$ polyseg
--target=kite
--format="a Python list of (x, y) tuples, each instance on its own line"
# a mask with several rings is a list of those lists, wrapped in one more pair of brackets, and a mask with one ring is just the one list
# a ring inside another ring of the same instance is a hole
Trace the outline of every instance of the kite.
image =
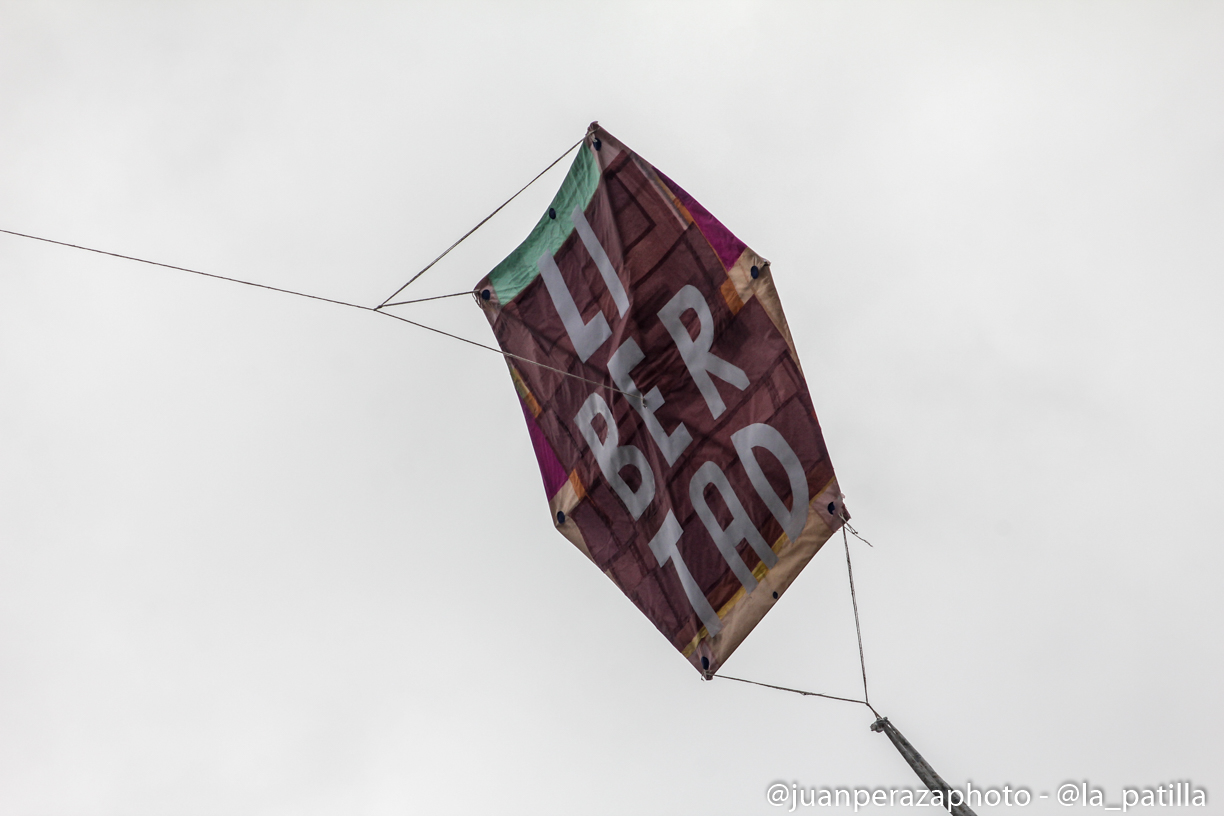
[[(558, 193), (527, 238), (471, 290), (491, 325), (517, 391), (556, 528), (621, 590), (706, 679), (712, 678), (835, 531), (842, 528), (863, 680), (863, 700), (741, 680), (770, 688), (866, 705), (876, 717), (871, 730), (885, 734), (930, 791), (956, 816), (974, 816), (964, 793), (949, 786), (870, 700), (846, 530), (857, 537), (843, 500), (767, 260), (758, 255), (672, 180), (592, 122)], [(381, 303), (373, 307), (2, 229), (3, 233), (377, 313), (490, 350), (496, 349), (390, 313), (387, 308), (439, 298), (391, 301), (506, 205), (508, 200)], [(770, 802), (784, 803), (786, 784), (770, 787)]]
[(677, 184), (593, 122), (559, 190), (529, 236), (475, 287), (476, 296), (504, 353), (528, 428), (555, 527), (605, 574), (705, 677), (712, 677), (848, 516), (767, 260), (756, 254)]

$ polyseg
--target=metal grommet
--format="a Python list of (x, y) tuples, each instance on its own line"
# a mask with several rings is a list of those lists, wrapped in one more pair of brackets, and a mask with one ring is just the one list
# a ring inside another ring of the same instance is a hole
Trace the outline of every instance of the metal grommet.
[(558, 524), (564, 524), (566, 520), (566, 514), (562, 511), (557, 511), (556, 516)]
[(779, 594), (777, 591), (773, 591), (772, 594), (773, 599), (775, 599), (775, 600), (779, 598)]
[(548, 212), (550, 219), (556, 219), (556, 212), (554, 208), (550, 207), (548, 211)]
[(600, 151), (602, 146), (600, 138), (595, 138), (593, 142), (593, 146), (596, 151)]
[(750, 274), (753, 279), (757, 279), (759, 277), (760, 271), (758, 266), (755, 265), (750, 268)]
[(490, 300), (491, 296), (491, 292), (488, 288), (481, 290), (480, 295), (481, 299), (485, 301)]
[(830, 502), (828, 505), (827, 510), (830, 514), (836, 514), (836, 507), (834, 503)]

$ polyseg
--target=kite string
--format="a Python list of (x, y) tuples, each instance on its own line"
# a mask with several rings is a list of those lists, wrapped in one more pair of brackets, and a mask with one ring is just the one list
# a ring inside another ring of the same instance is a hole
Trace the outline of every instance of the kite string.
[(375, 311), (384, 308), (405, 305), (469, 295), (475, 295), (478, 293), (474, 290), (466, 290), (464, 291), (447, 294), (401, 301), (393, 303), (388, 303), (376, 308)]
[(628, 393), (605, 383), (583, 377), (543, 363), (462, 337), (394, 314), (376, 309), (369, 309), (371, 312), (398, 320), (474, 346), (495, 352), (506, 358), (522, 361), (577, 380), (615, 391), (630, 399), (635, 400), (644, 404), (644, 398), (639, 395)]
[[(860, 625), (847, 532), (849, 525), (841, 514), (843, 542), (845, 548), (852, 603), (854, 608), (855, 619), (863, 681), (864, 699), (860, 700), (805, 691), (722, 675), (725, 679), (729, 679), (806, 696), (813, 696), (861, 704), (867, 707), (877, 718), (870, 728), (871, 732), (884, 732), (906, 762), (930, 791), (940, 793), (948, 804), (947, 811), (955, 816), (974, 816), (974, 812), (963, 800), (959, 803), (951, 803), (950, 796), (952, 789), (934, 769), (888, 719), (882, 716), (870, 703)], [(857, 538), (868, 543), (851, 528)]]
[(0, 228), (1, 233), (118, 258), (216, 279), (335, 304), (368, 311), (374, 311), (371, 307), (321, 296), (220, 275), (146, 259), (22, 233)]
[(847, 519), (843, 516), (839, 515), (843, 523), (843, 530), (849, 529), (849, 533), (870, 547), (874, 547), (874, 545), (860, 534), (854, 527), (850, 525)]
[(869, 546), (873, 546), (852, 528), (844, 517), (838, 514), (842, 521), (843, 543), (845, 548), (850, 591), (855, 620), (856, 634), (863, 684), (864, 696), (862, 700), (790, 688), (719, 674), (711, 675), (710, 679), (717, 678), (733, 680), (740, 682), (798, 694), (802, 696), (811, 696), (866, 705), (878, 719), (881, 715), (869, 702), (868, 685), (860, 620), (847, 535), (847, 530)]
[(451, 245), (443, 252), (413, 276), (404, 284), (378, 306), (373, 308), (377, 311), (392, 305), (391, 301), (475, 232), (540, 178), (585, 140), (586, 135), (568, 148), (564, 152), (520, 189)]
[(383, 315), (501, 355), (549, 370), (567, 377), (608, 389), (643, 404), (645, 399), (640, 395), (629, 393), (608, 384), (593, 380), (517, 355), (405, 318), (382, 311), (384, 308), (474, 294), (472, 290), (390, 303), (390, 301), (504, 208), (585, 140), (585, 135), (566, 150), (518, 191), (466, 233), (377, 307), (372, 307), (202, 271), (146, 259), (13, 231), (0, 229), (1, 233), (109, 256), (216, 279), (358, 309)]
[(864, 701), (870, 708), (867, 677), (859, 614), (850, 555), (846, 533), (846, 524), (843, 519), (842, 530), (846, 556), (851, 598), (853, 607), (863, 683), (864, 695)]
[(878, 713), (868, 701), (796, 689), (744, 679), (722, 674), (714, 674), (711, 679), (726, 679), (744, 683), (797, 694), (804, 696), (809, 696), (864, 705), (879, 717)]
[[(0, 233), (127, 260), (210, 278), (353, 308), (366, 312), (385, 316), (498, 354), (506, 358), (511, 358), (552, 371), (561, 375), (612, 390), (634, 400), (642, 402), (642, 397), (622, 391), (610, 385), (593, 380), (517, 355), (384, 311), (377, 308), (364, 305), (216, 274), (132, 256), (41, 237), (0, 228)], [(468, 291), (404, 302), (409, 303), (473, 294)]]
[(378, 311), (386, 307), (458, 296), (470, 292), (464, 292), (392, 303), (390, 301), (476, 231), (546, 173), (585, 140), (585, 136), (573, 144), (518, 191), (455, 242), (376, 308), (267, 285), (154, 261), (8, 230), (0, 229), (2, 233), (133, 261), (245, 285), (370, 311)]

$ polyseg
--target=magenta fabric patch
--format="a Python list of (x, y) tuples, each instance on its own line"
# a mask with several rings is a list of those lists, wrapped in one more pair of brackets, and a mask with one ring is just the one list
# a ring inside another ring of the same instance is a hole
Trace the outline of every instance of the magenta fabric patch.
[(725, 269), (729, 270), (739, 258), (746, 246), (716, 218), (681, 187), (654, 167), (656, 173), (688, 211), (701, 232), (716, 253)]
[(526, 405), (520, 397), (520, 402), (529, 431), (529, 433), (547, 495), (551, 499), (568, 479), (568, 475), (548, 441), (544, 433)]

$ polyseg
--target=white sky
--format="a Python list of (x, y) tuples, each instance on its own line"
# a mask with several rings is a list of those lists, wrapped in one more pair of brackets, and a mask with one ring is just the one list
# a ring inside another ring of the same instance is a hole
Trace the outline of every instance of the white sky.
[[(1036, 795), (1072, 778), (1117, 790), (1184, 779), (1223, 798), (1220, 498), (1224, 402), (1224, 4), (1209, 3), (315, 4), (5, 4), (0, 10), (0, 227), (374, 306), (579, 137), (592, 118), (662, 169), (771, 262), (855, 525), (877, 545), (853, 547), (872, 698), (952, 784), (1028, 786)], [(705, 683), (603, 575), (553, 530), (521, 414), (499, 357), (371, 314), (0, 235), (0, 812), (17, 816), (265, 814), (767, 814), (770, 782), (833, 786), (918, 784), (863, 708), (719, 681)], [(853, 697), (860, 679), (841, 541), (823, 551), (724, 669), (733, 676)], [(524, 237), (563, 175), (564, 163), (409, 290), (420, 297), (468, 289)], [(462, 298), (400, 312), (484, 343), (492, 337), (478, 309)]]

